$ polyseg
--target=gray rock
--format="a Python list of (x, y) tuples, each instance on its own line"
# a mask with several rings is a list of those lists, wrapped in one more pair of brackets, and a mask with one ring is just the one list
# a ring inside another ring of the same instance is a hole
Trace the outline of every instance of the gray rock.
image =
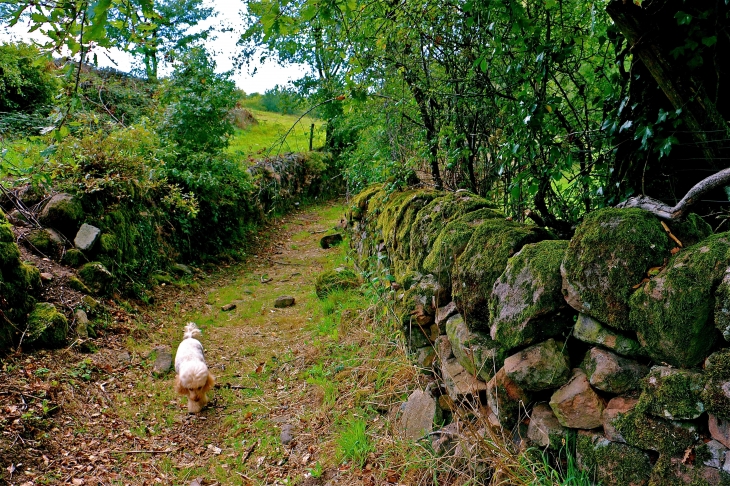
[(281, 426), (280, 437), (281, 443), (284, 445), (288, 445), (294, 440), (295, 436), (295, 427), (291, 424), (284, 424)]
[(593, 429), (602, 425), (602, 415), (604, 408), (604, 404), (602, 400), (591, 387), (585, 374), (581, 369), (574, 369), (572, 378), (551, 396), (550, 405), (558, 420), (565, 427), (581, 429)]
[(526, 245), (515, 255), (509, 259), (505, 270), (495, 283), (491, 294), (490, 307), (491, 337), (502, 344), (507, 349), (521, 348), (564, 333), (572, 326), (574, 312), (566, 303), (561, 291), (562, 283), (560, 268), (569, 241), (547, 240), (540, 242)]
[(712, 438), (718, 441), (727, 447), (730, 447), (730, 420), (724, 420), (712, 414), (708, 414), (708, 428)]
[(436, 357), (436, 353), (433, 345), (429, 345), (417, 349), (414, 353), (414, 358), (416, 365), (420, 367), (423, 371), (431, 371)]
[(488, 334), (477, 331), (470, 331), (461, 315), (457, 314), (448, 319), (446, 326), (446, 333), (452, 346), (452, 351), (459, 364), (470, 374), (478, 377), (485, 381), (489, 381), (499, 368), (503, 367), (504, 353), (498, 342), (492, 340)]
[(441, 376), (448, 394), (456, 403), (460, 403), (478, 395), (486, 390), (486, 383), (478, 379), (463, 368), (453, 356), (451, 345), (446, 337), (442, 336), (437, 340), (436, 347), (437, 353), (440, 359), (440, 366)]
[(458, 443), (458, 442), (462, 435), (461, 426), (461, 422), (457, 420), (440, 429), (432, 434), (432, 446), (435, 453), (440, 456), (448, 455), (453, 452)]
[(632, 360), (621, 357), (609, 351), (598, 348), (592, 348), (586, 355), (582, 366), (588, 376), (590, 384), (596, 389), (610, 393), (619, 394), (638, 388), (640, 379), (649, 373), (649, 367)]
[(89, 326), (90, 322), (86, 313), (83, 309), (77, 309), (74, 314), (76, 326), (76, 333), (78, 337), (84, 339), (88, 339), (89, 335)]
[(506, 373), (514, 382), (527, 391), (540, 391), (560, 387), (570, 379), (571, 373), (569, 359), (564, 349), (564, 344), (558, 342), (553, 339), (534, 345), (507, 358), (504, 362), (504, 368)]
[(433, 432), (434, 422), (440, 422), (441, 418), (441, 409), (439, 408), (436, 400), (429, 391), (419, 390), (414, 390), (409, 397), (403, 408), (403, 412), (400, 421), (400, 428), (402, 436), (406, 439), (411, 440), (417, 440)]
[(221, 311), (226, 312), (231, 311), (237, 308), (237, 305), (233, 303), (229, 303), (221, 307)]
[(458, 310), (455, 303), (452, 301), (445, 306), (436, 308), (435, 317), (435, 322), (443, 331), (445, 334), (446, 327), (446, 323), (450, 317), (458, 313)]
[(620, 355), (633, 358), (647, 357), (646, 351), (641, 346), (637, 340), (627, 337), (608, 328), (593, 318), (586, 314), (580, 313), (573, 329), (573, 337), (589, 344), (599, 345), (603, 347), (607, 348)]
[(82, 251), (87, 251), (91, 250), (98, 239), (101, 232), (101, 230), (94, 226), (85, 223), (83, 223), (78, 231), (74, 240), (74, 244), (76, 248)]
[(548, 404), (541, 403), (534, 406), (530, 416), (530, 423), (528, 424), (527, 437), (533, 445), (544, 448), (548, 447), (554, 450), (558, 450), (564, 446), (563, 441), (565, 437), (566, 430), (560, 423)]
[(162, 376), (168, 373), (172, 367), (172, 354), (170, 348), (166, 346), (159, 346), (156, 351), (156, 358), (153, 367), (152, 372), (154, 376)]
[(172, 271), (178, 274), (179, 275), (193, 275), (193, 271), (189, 266), (179, 263), (175, 263), (170, 267)]
[(275, 300), (274, 305), (275, 308), (283, 308), (290, 307), (294, 305), (295, 305), (295, 298), (292, 296), (280, 296)]
[(707, 466), (719, 469), (719, 468), (723, 467), (725, 460), (725, 455), (728, 450), (723, 444), (716, 440), (711, 440), (705, 444), (706, 449), (710, 456), (704, 460), (703, 464)]
[(706, 411), (701, 396), (705, 383), (702, 373), (661, 366), (654, 366), (647, 377), (642, 382), (643, 391), (640, 400), (646, 411), (652, 415), (671, 420), (689, 420), (697, 418)]

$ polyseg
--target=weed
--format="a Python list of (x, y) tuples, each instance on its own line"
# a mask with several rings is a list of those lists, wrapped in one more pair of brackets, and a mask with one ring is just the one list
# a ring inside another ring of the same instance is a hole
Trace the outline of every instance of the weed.
[(361, 468), (364, 467), (369, 455), (375, 451), (372, 441), (366, 432), (366, 419), (351, 415), (346, 418), (341, 426), (336, 442), (338, 447), (338, 457), (343, 461), (349, 461)]

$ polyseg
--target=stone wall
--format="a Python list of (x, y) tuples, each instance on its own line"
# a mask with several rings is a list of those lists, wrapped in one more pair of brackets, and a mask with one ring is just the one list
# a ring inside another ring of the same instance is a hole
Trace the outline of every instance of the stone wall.
[[(606, 208), (587, 215), (570, 241), (560, 241), (543, 228), (511, 221), (479, 197), (466, 192), (444, 193), (419, 188), (391, 193), (372, 185), (353, 199), (349, 215), (352, 231), (352, 244), (363, 263), (387, 275), (407, 344), (418, 364), (441, 379), (444, 395), (438, 403), (469, 403), (483, 415), (484, 422), (501, 426), (525, 445), (557, 450), (574, 437), (578, 462), (598, 484), (613, 485), (730, 484), (730, 237), (730, 233), (712, 234), (711, 228), (694, 214), (681, 223), (667, 225), (643, 210)], [(446, 428), (432, 437), (448, 436)]]

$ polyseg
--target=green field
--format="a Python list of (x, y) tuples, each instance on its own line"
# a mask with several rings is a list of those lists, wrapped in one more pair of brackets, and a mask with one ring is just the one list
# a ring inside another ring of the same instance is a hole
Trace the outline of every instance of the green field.
[(308, 152), (311, 123), (315, 124), (313, 148), (321, 148), (324, 144), (325, 139), (324, 122), (306, 116), (300, 120), (298, 115), (286, 115), (270, 112), (255, 110), (251, 110), (258, 123), (244, 130), (237, 129), (230, 141), (228, 153), (237, 154), (258, 158), (262, 156), (290, 152)]

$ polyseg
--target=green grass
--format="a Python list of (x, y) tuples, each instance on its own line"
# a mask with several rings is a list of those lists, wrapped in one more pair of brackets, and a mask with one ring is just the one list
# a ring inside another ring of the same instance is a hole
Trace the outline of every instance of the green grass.
[[(232, 154), (254, 157), (265, 156), (269, 150), (273, 154), (291, 152), (306, 152), (309, 148), (310, 127), (313, 122), (315, 126), (313, 148), (320, 148), (325, 144), (324, 122), (309, 117), (305, 117), (298, 121), (299, 115), (286, 115), (263, 111), (251, 110), (258, 123), (244, 130), (237, 129), (230, 141), (228, 152)], [(292, 130), (284, 140), (284, 137), (290, 129)]]
[(346, 419), (340, 427), (336, 442), (338, 446), (338, 456), (344, 461), (352, 462), (360, 468), (364, 467), (369, 454), (375, 451), (374, 444), (366, 432), (367, 424), (365, 419), (359, 417), (351, 416)]

